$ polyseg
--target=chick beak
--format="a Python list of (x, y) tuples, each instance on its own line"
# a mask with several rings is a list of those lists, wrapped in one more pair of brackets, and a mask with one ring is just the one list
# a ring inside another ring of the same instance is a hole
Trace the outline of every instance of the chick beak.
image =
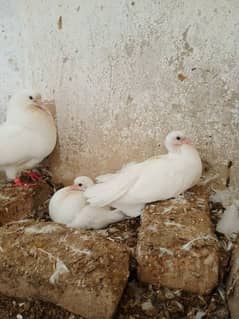
[(182, 139), (181, 143), (183, 144), (192, 145), (192, 141), (188, 138), (186, 137)]
[(70, 186), (70, 190), (72, 191), (76, 191), (80, 190), (79, 186), (74, 184)]

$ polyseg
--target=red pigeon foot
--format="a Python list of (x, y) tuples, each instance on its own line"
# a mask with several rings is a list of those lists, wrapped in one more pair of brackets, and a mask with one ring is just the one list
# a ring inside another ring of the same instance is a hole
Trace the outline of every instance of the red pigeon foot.
[(28, 172), (26, 175), (34, 182), (36, 182), (42, 179), (42, 177), (39, 173), (31, 171), (32, 172)]
[(21, 178), (15, 178), (15, 179), (12, 184), (14, 185), (12, 186), (21, 187), (22, 188), (28, 186), (28, 184), (24, 183), (19, 179)]

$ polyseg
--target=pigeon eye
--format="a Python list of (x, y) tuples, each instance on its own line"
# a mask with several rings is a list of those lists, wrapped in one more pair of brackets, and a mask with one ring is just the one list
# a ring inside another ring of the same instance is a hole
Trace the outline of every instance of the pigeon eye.
[(78, 186), (81, 187), (84, 185), (81, 183), (79, 183)]
[(33, 100), (33, 97), (31, 96), (28, 97), (30, 98), (28, 99)]
[(182, 138), (179, 136), (177, 136), (176, 139), (179, 140)]

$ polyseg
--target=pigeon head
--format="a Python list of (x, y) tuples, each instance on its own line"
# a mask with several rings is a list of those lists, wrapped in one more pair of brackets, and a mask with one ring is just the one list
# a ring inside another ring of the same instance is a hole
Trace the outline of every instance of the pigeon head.
[(23, 90), (25, 91), (21, 91), (12, 96), (11, 100), (10, 98), (9, 106), (12, 108), (26, 110), (24, 109), (39, 107), (37, 108), (42, 108), (42, 103), (41, 94), (37, 92), (28, 90)]
[(83, 191), (83, 192), (89, 187), (93, 185), (94, 183), (89, 177), (85, 176), (80, 176), (76, 178), (75, 177), (74, 183), (71, 187), (71, 190)]
[(165, 142), (165, 146), (169, 152), (174, 152), (179, 150), (182, 145), (186, 144), (191, 145), (192, 143), (190, 139), (184, 135), (184, 133), (180, 131), (171, 131), (166, 137)]

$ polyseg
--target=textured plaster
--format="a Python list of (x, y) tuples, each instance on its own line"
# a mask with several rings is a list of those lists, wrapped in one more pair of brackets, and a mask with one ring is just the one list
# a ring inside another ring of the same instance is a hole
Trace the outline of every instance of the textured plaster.
[(21, 8), (19, 2), (15, 0), (0, 0), (0, 65), (1, 69), (0, 74), (0, 121), (2, 122), (5, 117), (5, 112), (7, 103), (9, 98), (15, 90), (22, 86), (23, 63), (24, 59), (23, 57), (24, 53), (23, 45), (22, 40), (22, 30), (21, 26), (20, 17), (18, 13)]
[[(23, 75), (25, 85), (32, 85), (40, 89), (48, 100), (55, 100), (57, 122), (59, 130), (59, 144), (51, 165), (56, 176), (67, 181), (77, 174), (95, 175), (113, 170), (129, 160), (141, 160), (160, 152), (164, 149), (158, 147), (167, 132), (173, 129), (183, 129), (192, 137), (199, 149), (204, 160), (221, 172), (229, 160), (233, 161), (232, 172), (234, 183), (239, 182), (239, 62), (239, 2), (235, 0), (202, 1), (170, 0), (137, 0), (133, 1), (99, 0), (83, 1), (75, 0), (61, 1), (52, 0), (38, 1), (26, 0), (21, 3), (20, 15), (23, 23), (24, 62), (26, 66)], [(5, 80), (12, 84), (10, 77)]]

